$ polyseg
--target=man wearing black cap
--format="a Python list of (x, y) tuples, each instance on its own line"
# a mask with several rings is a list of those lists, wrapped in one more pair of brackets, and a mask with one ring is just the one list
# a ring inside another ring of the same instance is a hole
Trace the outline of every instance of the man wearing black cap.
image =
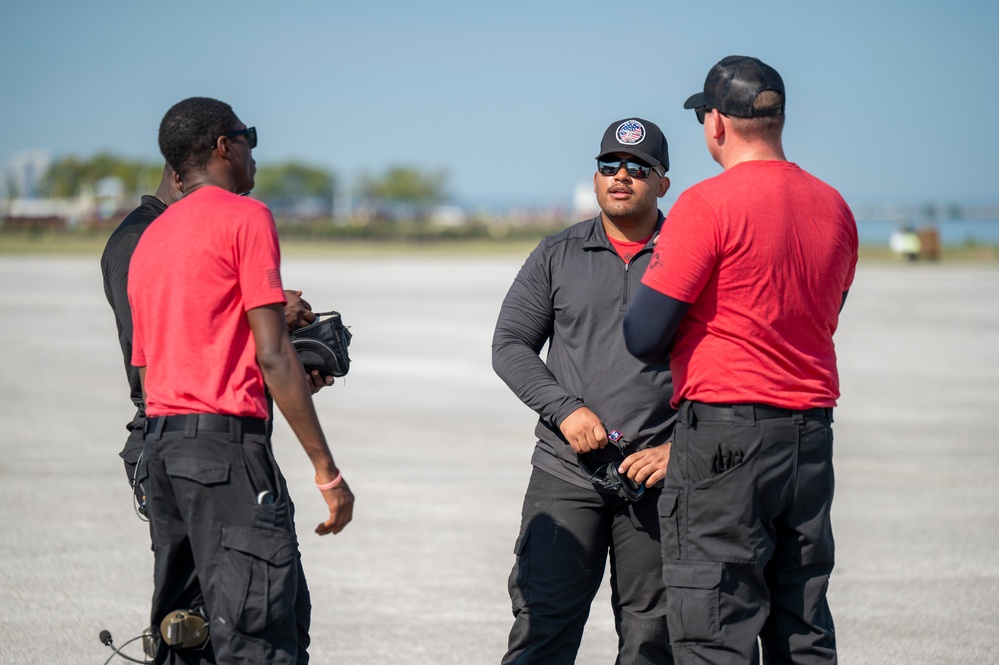
[(835, 633), (825, 594), (834, 559), (834, 542), (829, 518), (833, 492), (831, 410), (840, 394), (833, 337), (857, 261), (857, 229), (851, 211), (837, 191), (786, 160), (782, 145), (786, 91), (777, 71), (754, 58), (730, 55), (710, 70), (703, 89), (685, 102), (702, 124), (709, 152), (725, 171), (683, 192), (672, 209), (624, 325), (629, 351), (654, 366), (670, 354), (675, 387), (671, 403), (680, 410), (660, 503), (669, 628), (677, 663), (755, 664), (758, 637), (765, 663), (836, 663)]
[[(663, 396), (671, 393), (672, 383), (667, 361), (648, 367), (627, 353), (621, 329), (624, 315), (650, 258), (663, 217), (656, 204), (668, 189), (668, 145), (658, 126), (646, 120), (631, 118), (612, 123), (603, 135), (593, 185), (602, 214), (544, 239), (528, 258), (504, 300), (493, 339), (493, 368), (525, 404), (539, 414), (532, 474), (524, 501), (521, 531), (514, 550), (518, 558), (508, 581), (515, 619), (503, 663), (555, 665), (574, 662), (592, 600), (599, 587), (610, 551), (612, 595), (621, 663), (673, 663), (665, 622), (665, 602), (656, 500), (665, 469), (675, 412)], [(538, 355), (547, 342), (549, 349), (546, 363)]]

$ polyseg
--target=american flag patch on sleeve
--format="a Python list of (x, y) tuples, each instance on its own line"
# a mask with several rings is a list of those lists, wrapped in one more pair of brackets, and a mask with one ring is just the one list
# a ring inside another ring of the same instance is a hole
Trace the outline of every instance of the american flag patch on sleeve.
[(268, 286), (271, 288), (275, 288), (280, 289), (282, 286), (280, 271), (277, 269), (270, 269), (266, 271)]

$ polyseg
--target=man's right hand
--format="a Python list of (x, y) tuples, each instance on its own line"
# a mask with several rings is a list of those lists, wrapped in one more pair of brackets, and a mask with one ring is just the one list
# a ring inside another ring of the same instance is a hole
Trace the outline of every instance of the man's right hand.
[(319, 535), (338, 534), (352, 520), (354, 497), (346, 481), (342, 480), (338, 486), (329, 490), (320, 490), (329, 508), (329, 519), (316, 527), (315, 532)]
[(608, 443), (607, 433), (601, 421), (596, 414), (586, 407), (580, 407), (566, 418), (560, 425), (560, 429), (563, 435), (577, 454), (582, 454), (605, 447)]

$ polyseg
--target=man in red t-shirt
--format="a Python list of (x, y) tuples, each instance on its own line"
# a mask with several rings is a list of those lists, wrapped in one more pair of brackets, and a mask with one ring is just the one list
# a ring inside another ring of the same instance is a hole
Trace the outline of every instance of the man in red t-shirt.
[[(285, 318), (277, 234), (271, 214), (262, 203), (237, 195), (253, 188), (255, 131), (241, 123), (227, 104), (208, 98), (189, 98), (169, 109), (160, 126), (160, 149), (177, 174), (185, 197), (168, 208), (144, 233), (131, 259), (128, 292), (134, 322), (132, 364), (139, 368), (146, 402), (147, 421), (143, 455), (136, 477), (146, 490), (155, 560), (154, 591), (151, 616), (154, 632), (187, 594), (185, 589), (195, 580), (203, 590), (213, 649), (218, 663), (250, 662), (293, 663), (307, 660), (302, 636), (296, 632), (296, 596), (300, 587), (299, 555), (288, 488), (273, 456), (267, 434), (267, 388), (313, 463), (330, 517), (316, 528), (317, 534), (339, 533), (351, 519), (354, 498), (333, 460), (312, 404), (310, 385), (289, 338)], [(184, 662), (193, 657), (182, 648), (188, 644), (182, 627), (159, 643), (155, 663)]]
[(857, 227), (848, 206), (835, 190), (786, 160), (782, 145), (785, 99), (784, 83), (774, 69), (754, 58), (730, 55), (711, 68), (702, 91), (685, 102), (702, 123), (709, 152), (725, 171), (685, 191), (669, 213), (659, 243), (624, 323), (628, 349), (645, 362), (658, 362), (669, 353), (679, 416), (660, 505), (669, 629), (677, 662), (756, 663), (758, 637), (767, 661), (803, 663), (836, 662), (835, 637), (825, 591), (834, 560), (834, 543), (829, 517), (833, 491), (831, 415), (840, 393), (833, 336), (857, 263)]

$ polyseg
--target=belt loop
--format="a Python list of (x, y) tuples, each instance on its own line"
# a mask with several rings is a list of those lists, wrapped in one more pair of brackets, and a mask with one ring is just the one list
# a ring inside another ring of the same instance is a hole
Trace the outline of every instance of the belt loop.
[[(166, 417), (155, 417), (147, 420), (146, 427), (147, 432), (146, 436), (154, 440), (158, 440), (162, 437), (162, 433), (165, 425)], [(153, 426), (149, 426), (151, 422)]]
[(834, 423), (833, 422), (833, 408), (828, 406), (825, 410), (828, 419), (830, 424)]
[(198, 414), (188, 414), (184, 416), (185, 422), (184, 434), (185, 438), (195, 438), (197, 433), (198, 421)]
[(803, 411), (796, 410), (791, 412), (792, 422), (796, 425), (802, 425), (805, 419)]
[(692, 402), (686, 400), (681, 403), (678, 417), (679, 421), (690, 427), (694, 427), (696, 423), (696, 415), (695, 415)]
[(736, 427), (752, 427), (756, 425), (756, 417), (755, 410), (752, 404), (736, 404), (732, 406), (733, 416), (733, 422)]
[(242, 439), (242, 426), (241, 419), (235, 416), (228, 416), (229, 430), (229, 440), (233, 443), (239, 443)]

